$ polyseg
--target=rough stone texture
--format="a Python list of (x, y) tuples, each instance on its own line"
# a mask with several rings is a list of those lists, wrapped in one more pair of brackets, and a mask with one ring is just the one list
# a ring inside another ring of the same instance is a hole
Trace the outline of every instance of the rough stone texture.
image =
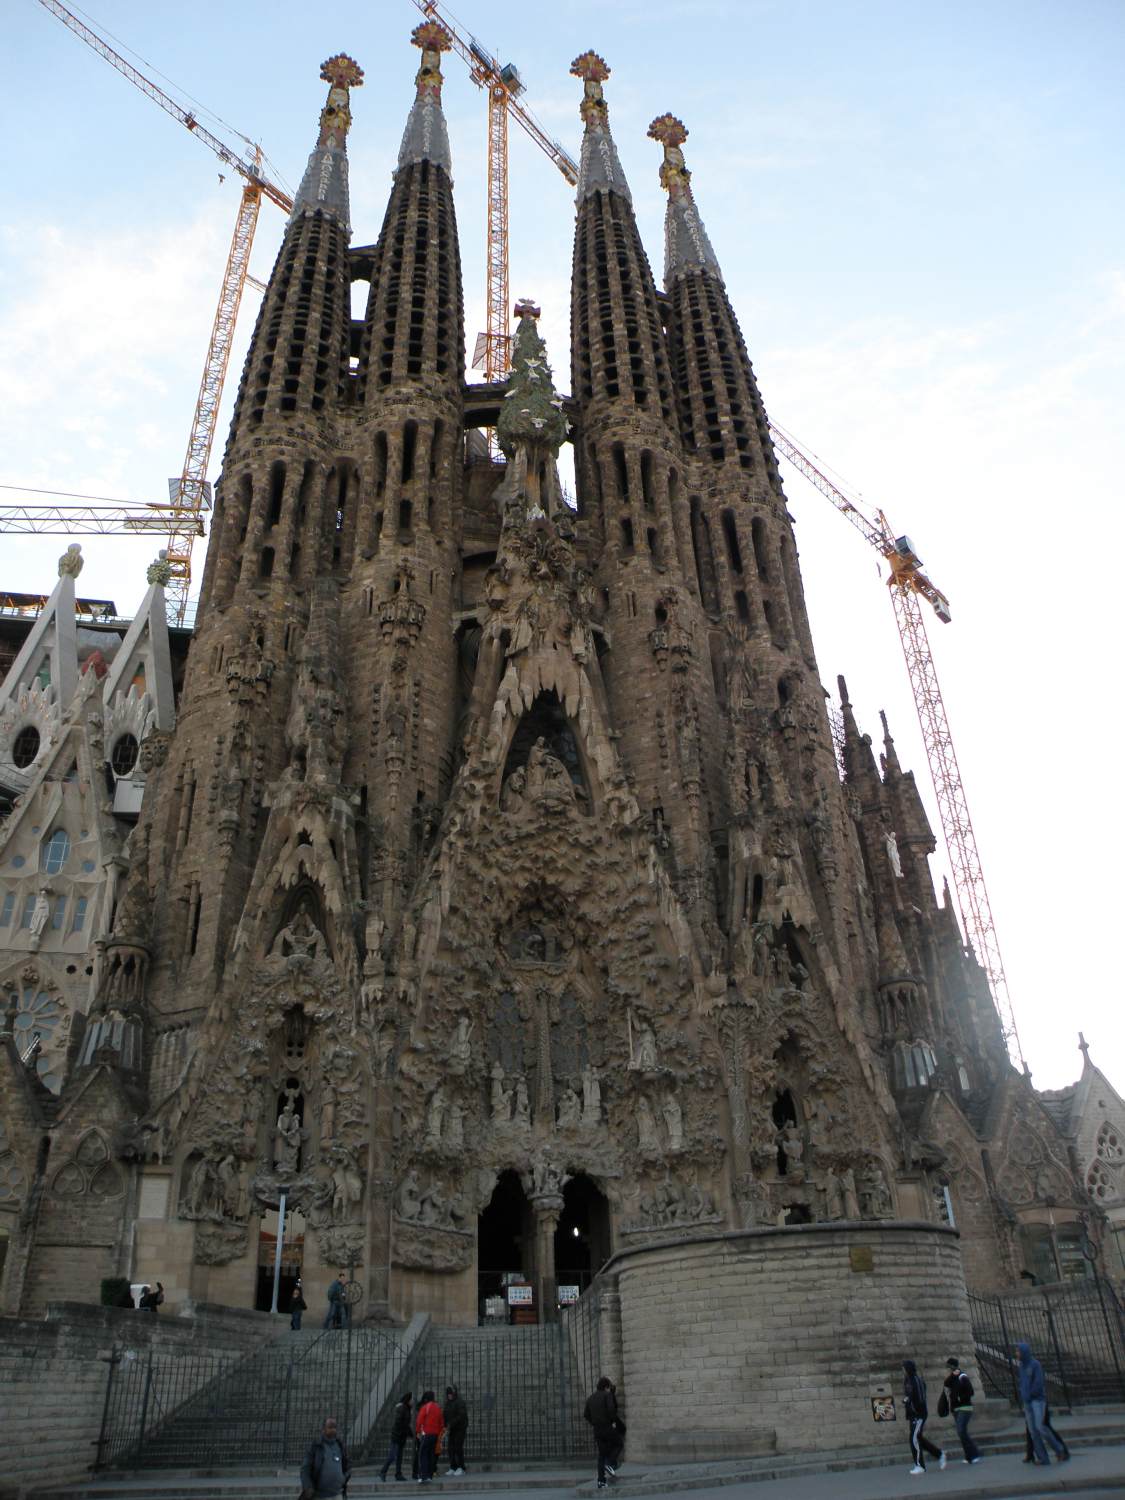
[[(606, 1365), (632, 1395), (628, 1411), (630, 1453), (641, 1461), (739, 1456), (775, 1442), (784, 1452), (906, 1443), (901, 1397), (903, 1357), (912, 1357), (937, 1393), (948, 1353), (973, 1349), (969, 1313), (956, 1234), (930, 1224), (904, 1223), (876, 1225), (817, 1225), (757, 1230), (618, 1254), (602, 1274), (616, 1285), (624, 1334), (620, 1366)], [(882, 1394), (895, 1396), (897, 1421), (875, 1423), (870, 1398)], [(853, 1270), (856, 1254), (869, 1256), (871, 1270)]]
[[(781, 1223), (941, 1219), (948, 1184), (974, 1287), (1013, 1284), (1044, 1215), (1074, 1238), (1089, 1206), (1058, 1120), (1010, 1065), (985, 982), (927, 868), (935, 839), (888, 731), (878, 758), (842, 693), (835, 745), (806, 618), (797, 552), (755, 376), (713, 254), (697, 236), (679, 121), (657, 120), (676, 249), (666, 296), (658, 294), (609, 133), (605, 62), (590, 52), (577, 59), (587, 133), (574, 251), (571, 400), (558, 395), (531, 305), (521, 306), (511, 382), (489, 395), (507, 463), (493, 466), (465, 436), (464, 331), (456, 219), (440, 101), (441, 27), (417, 28), (419, 101), (376, 244), (350, 249), (343, 158), (356, 65), (336, 58), (310, 179), (280, 249), (249, 349), (219, 484), (196, 633), (173, 734), (145, 719), (145, 805), (126, 847), (116, 815), (94, 794), (106, 762), (100, 713), (84, 717), (76, 792), (47, 783), (48, 758), (3, 772), (21, 797), (0, 841), (33, 862), (58, 799), (101, 840), (100, 926), (88, 992), (52, 1092), (22, 1056), (9, 1003), (0, 1040), (0, 1229), (6, 1230), (5, 1308), (32, 1312), (60, 1290), (94, 1299), (106, 1273), (164, 1282), (171, 1304), (190, 1299), (252, 1305), (280, 1193), (303, 1219), (302, 1273), (313, 1310), (340, 1266), (354, 1266), (367, 1314), (474, 1323), (478, 1313), (477, 1222), (504, 1172), (518, 1181), (520, 1258), (543, 1310), (554, 1311), (554, 1229), (585, 1190), (593, 1265), (616, 1249)], [(17, 711), (0, 720), (0, 771), (23, 727), (68, 733), (63, 709), (84, 700), (66, 636), (65, 578), (47, 630), (13, 667)], [(8, 934), (5, 975), (50, 990), (48, 943)], [(568, 422), (577, 464), (576, 508), (566, 505), (554, 465)], [(370, 283), (363, 320), (350, 319), (350, 283)], [(38, 648), (53, 651), (50, 693), (35, 676)], [(317, 152), (332, 160), (331, 195), (319, 198)]]

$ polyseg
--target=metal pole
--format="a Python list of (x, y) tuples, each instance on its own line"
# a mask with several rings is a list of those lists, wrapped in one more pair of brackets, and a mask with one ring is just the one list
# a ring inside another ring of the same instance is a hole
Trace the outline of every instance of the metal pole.
[(1048, 1332), (1059, 1368), (1062, 1385), (1067, 1408), (1073, 1410), (1073, 1404), (1067, 1378), (1065, 1361), (1056, 1333), (1055, 1322), (1049, 1297), (1044, 1293)]
[(1013, 1404), (1019, 1409), (1021, 1405), (1017, 1378), (1013, 1355), (1013, 1346), (1009, 1336), (1002, 1299), (997, 1299), (997, 1307), (999, 1314), (1001, 1332), (1005, 1354), (1005, 1358), (1011, 1383)]
[(282, 1262), (287, 1195), (283, 1190), (280, 1194), (278, 1216), (278, 1230), (275, 1251), (275, 1258), (272, 1293), (271, 1312), (275, 1313), (279, 1312), (278, 1305), (279, 1284)]

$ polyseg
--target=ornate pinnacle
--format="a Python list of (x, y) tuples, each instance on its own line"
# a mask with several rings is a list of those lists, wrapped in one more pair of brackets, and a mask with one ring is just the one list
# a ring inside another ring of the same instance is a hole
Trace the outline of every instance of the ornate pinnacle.
[(580, 110), (581, 117), (586, 125), (599, 124), (603, 126), (607, 123), (608, 113), (601, 85), (610, 75), (611, 70), (602, 57), (592, 50), (579, 55), (572, 63), (570, 73), (584, 81), (584, 95)]
[(422, 51), (421, 64), (415, 80), (419, 100), (430, 95), (435, 101), (440, 102), (442, 79), (440, 64), (441, 52), (450, 50), (452, 44), (449, 34), (438, 22), (432, 20), (419, 24), (411, 34), (411, 42)]
[(352, 57), (342, 53), (324, 61), (319, 76), (330, 85), (327, 102), (321, 113), (318, 146), (343, 149), (352, 118), (349, 106), (349, 88), (362, 86), (364, 76), (363, 71)]
[(515, 305), (513, 311), (515, 318), (520, 319), (527, 318), (538, 319), (541, 314), (541, 308), (530, 299), (522, 298)]
[(688, 131), (681, 120), (669, 112), (653, 120), (647, 132), (648, 137), (664, 145), (664, 159), (659, 173), (661, 185), (671, 194), (688, 192), (691, 174), (686, 166), (681, 148), (688, 135)]

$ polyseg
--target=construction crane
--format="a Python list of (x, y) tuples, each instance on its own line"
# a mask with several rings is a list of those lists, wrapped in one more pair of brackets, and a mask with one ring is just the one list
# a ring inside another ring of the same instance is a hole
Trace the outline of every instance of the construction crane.
[[(245, 138), (249, 153), (239, 153), (199, 122), (196, 116), (155, 84), (57, 0), (39, 0), (43, 7), (245, 179), (196, 403), (182, 474), (169, 481), (169, 500), (112, 518), (121, 524), (110, 524), (105, 514), (59, 510), (48, 517), (49, 507), (38, 507), (36, 514), (7, 512), (0, 517), (0, 529), (20, 531), (62, 529), (62, 521), (68, 521), (71, 534), (117, 530), (161, 530), (167, 533), (167, 560), (173, 570), (166, 591), (170, 624), (184, 624), (191, 581), (191, 555), (195, 538), (204, 534), (203, 515), (210, 505), (210, 489), (206, 478), (240, 302), (248, 276), (249, 260), (263, 196), (287, 213), (293, 208), (292, 198), (263, 174), (263, 154), (259, 146)], [(160, 525), (148, 525), (154, 515)]]
[(457, 24), (436, 0), (413, 0), (423, 15), (441, 25), (448, 34), (453, 48), (467, 64), (473, 81), (488, 92), (487, 245), (486, 250), (486, 330), (477, 338), (472, 367), (483, 370), (486, 382), (503, 381), (510, 367), (509, 300), (508, 121), (509, 113), (573, 187), (578, 181), (578, 165), (560, 143), (549, 136), (526, 105), (519, 101), (525, 89), (516, 66), (502, 63), (471, 35), (462, 33)]
[(888, 584), (922, 733), (965, 936), (987, 976), (1012, 1061), (1023, 1067), (1024, 1061), (1000, 949), (963, 782), (926, 629), (921, 600), (927, 601), (943, 624), (952, 620), (948, 600), (922, 571), (921, 561), (909, 537), (896, 534), (881, 509), (871, 518), (788, 432), (771, 422), (770, 432), (776, 449), (840, 510), (889, 565)]
[[(0, 485), (0, 490), (13, 492), (21, 496), (44, 496), (52, 499), (88, 502), (74, 505), (50, 503), (45, 499), (24, 498), (0, 502), (0, 530), (20, 534), (63, 535), (91, 535), (121, 533), (162, 533), (168, 530), (167, 506), (158, 504), (142, 507), (104, 497), (77, 495), (67, 492), (27, 490), (14, 486)], [(198, 534), (203, 535), (202, 518), (197, 518)]]

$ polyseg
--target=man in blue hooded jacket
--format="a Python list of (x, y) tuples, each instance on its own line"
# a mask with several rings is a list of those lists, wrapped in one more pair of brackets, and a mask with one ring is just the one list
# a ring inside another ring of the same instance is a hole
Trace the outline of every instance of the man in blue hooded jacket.
[(1050, 1428), (1044, 1428), (1044, 1415), (1046, 1407), (1046, 1387), (1042, 1365), (1032, 1354), (1029, 1344), (1022, 1342), (1018, 1345), (1019, 1360), (1018, 1373), (1019, 1393), (1033, 1447), (1036, 1462), (1048, 1466), (1049, 1460), (1044, 1439), (1048, 1440), (1054, 1448), (1059, 1462), (1069, 1459), (1069, 1452)]

